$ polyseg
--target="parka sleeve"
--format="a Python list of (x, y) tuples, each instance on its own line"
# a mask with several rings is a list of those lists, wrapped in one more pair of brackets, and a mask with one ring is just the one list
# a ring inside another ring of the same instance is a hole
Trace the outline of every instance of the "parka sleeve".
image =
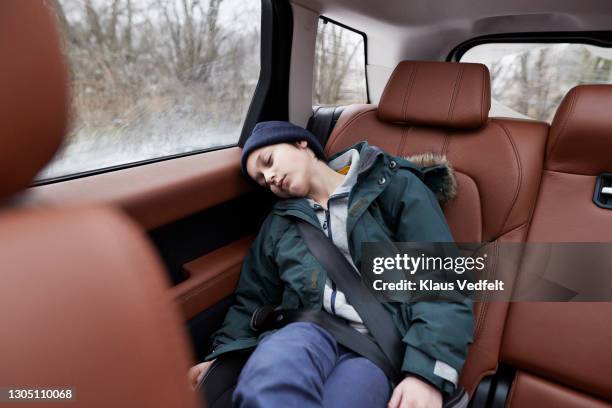
[(277, 305), (281, 302), (283, 285), (280, 280), (277, 267), (274, 258), (274, 241), (271, 232), (274, 215), (270, 214), (264, 221), (243, 262), (241, 272), (235, 293), (235, 302), (228, 310), (221, 328), (212, 334), (212, 352), (205, 357), (204, 361), (208, 361), (231, 349), (233, 343), (240, 339), (250, 339), (255, 343), (256, 334), (250, 327), (251, 316), (257, 307), (265, 305)]
[[(410, 304), (405, 302), (402, 307), (409, 308), (410, 325), (402, 339), (406, 346), (402, 368), (402, 372), (419, 376), (431, 383), (444, 393), (449, 394), (453, 392), (458, 380), (458, 376), (466, 358), (468, 347), (473, 335), (473, 320), (472, 301), (466, 298), (461, 301), (423, 301)], [(407, 170), (399, 170), (397, 179), (401, 180), (393, 207), (394, 218), (396, 222), (396, 242), (454, 242), (443, 213), (433, 192), (414, 174)]]

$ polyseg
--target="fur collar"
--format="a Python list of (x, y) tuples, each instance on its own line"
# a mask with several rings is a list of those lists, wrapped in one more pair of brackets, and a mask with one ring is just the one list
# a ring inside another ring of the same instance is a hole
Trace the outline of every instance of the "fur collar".
[[(454, 170), (445, 155), (429, 152), (407, 156), (404, 156), (404, 158), (422, 168), (425, 172), (425, 178), (424, 182), (434, 191), (439, 202), (443, 205), (456, 196), (457, 190), (457, 184)], [(429, 182), (427, 175), (427, 168), (434, 170), (439, 176), (435, 183)], [(432, 188), (432, 184), (435, 184), (434, 188)]]

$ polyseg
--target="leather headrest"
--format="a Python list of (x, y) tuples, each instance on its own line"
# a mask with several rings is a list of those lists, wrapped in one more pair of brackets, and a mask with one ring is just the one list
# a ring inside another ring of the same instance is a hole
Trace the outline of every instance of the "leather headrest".
[(481, 64), (465, 63), (402, 61), (397, 66), (391, 76), (382, 95), (378, 108), (378, 116), (381, 121), (407, 125), (436, 126), (460, 129), (471, 129), (481, 127), (487, 120), (491, 102), (490, 93), (490, 78), (488, 68)]
[(55, 18), (45, 0), (1, 0), (0, 5), (0, 190), (0, 198), (5, 197), (27, 186), (35, 176), (51, 158), (61, 143), (66, 129), (68, 104), (67, 73), (65, 68), (59, 40), (54, 24)]
[[(0, 212), (0, 258), (3, 264), (0, 292), (1, 357), (0, 384), (22, 388), (73, 389), (75, 400), (51, 405), (78, 408), (132, 407), (136, 408), (201, 407), (197, 394), (190, 389), (187, 374), (193, 355), (181, 315), (170, 291), (167, 275), (146, 236), (125, 214), (116, 209), (74, 207), (63, 211), (44, 209), (22, 209)], [(22, 406), (46, 406), (31, 402)]]
[(612, 85), (581, 85), (573, 88), (569, 91), (558, 108), (551, 126), (547, 150), (546, 168), (550, 170), (589, 175), (597, 175), (602, 172), (612, 172)]

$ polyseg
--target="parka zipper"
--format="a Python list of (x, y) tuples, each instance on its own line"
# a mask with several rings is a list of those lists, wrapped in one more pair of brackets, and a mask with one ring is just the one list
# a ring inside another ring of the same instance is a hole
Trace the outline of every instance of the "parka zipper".
[[(327, 202), (327, 208), (323, 208), (320, 204), (316, 204), (315, 209), (324, 209), (325, 213), (325, 218), (323, 226), (324, 233), (326, 231), (328, 238), (333, 242), (333, 237), (331, 225), (330, 210), (330, 205), (332, 200), (341, 198), (350, 197), (350, 192), (344, 192), (339, 194), (330, 196)], [(337, 288), (335, 282), (330, 279), (332, 286), (332, 293), (330, 297), (330, 306), (332, 314), (336, 315), (335, 305), (337, 294)]]
[[(327, 208), (325, 208), (325, 222), (327, 234), (328, 238), (333, 241), (332, 231), (331, 229), (330, 210), (329, 212), (330, 202), (332, 197), (330, 197), (327, 204)], [(332, 292), (330, 300), (330, 304), (331, 310), (333, 315), (336, 315), (335, 304), (336, 296), (337, 294), (335, 282), (330, 280), (332, 284)]]
[[(349, 195), (349, 193), (342, 193), (335, 196), (329, 197), (325, 211), (326, 220), (328, 236), (333, 243), (333, 238), (330, 215), (330, 203), (332, 199), (343, 198)], [(337, 290), (336, 284), (332, 281), (332, 292), (331, 296), (330, 301), (331, 310), (333, 315), (336, 315), (335, 302), (336, 302)], [(347, 239), (348, 242), (348, 236)]]

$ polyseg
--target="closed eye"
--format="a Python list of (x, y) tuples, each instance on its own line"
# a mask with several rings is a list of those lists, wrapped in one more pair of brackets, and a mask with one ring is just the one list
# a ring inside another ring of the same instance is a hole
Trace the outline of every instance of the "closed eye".
[[(260, 166), (265, 167), (269, 167), (271, 166), (273, 162), (272, 153), (268, 153), (268, 155), (264, 158), (262, 153), (258, 156), (257, 160), (260, 164)], [(259, 174), (256, 180), (259, 184), (267, 188), (269, 187), (268, 183), (263, 174), (263, 172), (259, 172)]]

